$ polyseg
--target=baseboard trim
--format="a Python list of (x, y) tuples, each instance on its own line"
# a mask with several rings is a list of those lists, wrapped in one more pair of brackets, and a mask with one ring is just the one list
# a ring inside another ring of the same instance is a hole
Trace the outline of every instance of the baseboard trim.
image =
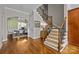
[(63, 47), (60, 51), (61, 52), (63, 52), (66, 47), (68, 44), (66, 42)]

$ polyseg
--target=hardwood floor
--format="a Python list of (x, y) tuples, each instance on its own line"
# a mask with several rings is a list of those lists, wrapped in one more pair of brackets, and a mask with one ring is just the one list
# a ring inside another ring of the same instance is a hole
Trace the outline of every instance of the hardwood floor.
[[(17, 40), (13, 39), (12, 41), (10, 40), (9, 39), (6, 43), (5, 41), (4, 43), (1, 50), (0, 51), (1, 54), (55, 54), (60, 52), (57, 52), (51, 48), (47, 46), (46, 46), (42, 43), (44, 42), (39, 39), (35, 40), (34, 40), (30, 38), (26, 38), (28, 39), (21, 39)], [(76, 53), (74, 54), (79, 53), (79, 47), (73, 46), (74, 45), (70, 45), (66, 47), (62, 53), (63, 54), (69, 54)]]
[(79, 47), (74, 45), (68, 45), (64, 50), (62, 53), (63, 54), (79, 54)]

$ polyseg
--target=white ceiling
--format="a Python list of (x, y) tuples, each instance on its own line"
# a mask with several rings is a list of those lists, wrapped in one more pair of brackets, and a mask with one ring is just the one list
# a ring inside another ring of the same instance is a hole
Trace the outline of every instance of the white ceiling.
[(40, 6), (42, 4), (9, 4), (5, 5), (6, 7), (18, 10), (29, 13), (33, 11), (31, 10), (33, 10)]

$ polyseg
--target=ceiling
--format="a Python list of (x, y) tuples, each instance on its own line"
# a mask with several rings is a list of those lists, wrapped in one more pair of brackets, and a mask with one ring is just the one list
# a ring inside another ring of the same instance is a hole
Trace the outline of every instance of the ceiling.
[(5, 7), (6, 7), (18, 10), (29, 13), (33, 11), (31, 10), (34, 10), (42, 4), (6, 4)]

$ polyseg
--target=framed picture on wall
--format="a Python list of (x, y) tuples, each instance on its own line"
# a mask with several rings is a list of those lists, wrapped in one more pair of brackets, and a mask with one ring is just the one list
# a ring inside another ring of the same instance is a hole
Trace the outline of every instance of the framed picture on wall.
[(35, 27), (38, 28), (40, 27), (40, 21), (35, 21)]

